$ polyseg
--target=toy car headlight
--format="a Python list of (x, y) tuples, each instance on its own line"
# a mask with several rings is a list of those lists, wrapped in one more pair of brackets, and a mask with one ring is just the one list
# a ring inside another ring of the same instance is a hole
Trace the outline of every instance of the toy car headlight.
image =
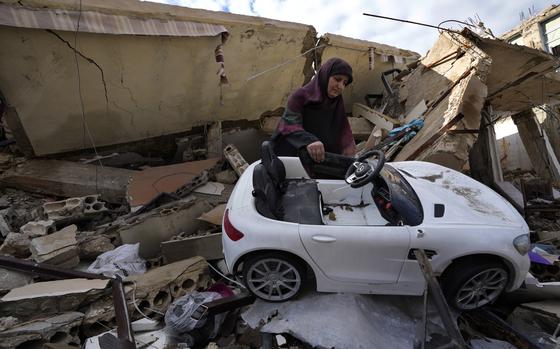
[(516, 249), (521, 255), (525, 255), (529, 252), (530, 246), (530, 240), (528, 235), (524, 234), (517, 237), (513, 240), (513, 244)]

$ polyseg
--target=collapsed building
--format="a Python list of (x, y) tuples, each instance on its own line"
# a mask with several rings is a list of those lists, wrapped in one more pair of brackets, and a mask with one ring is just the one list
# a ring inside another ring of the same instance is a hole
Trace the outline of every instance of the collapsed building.
[[(503, 194), (521, 212), (555, 209), (554, 197), (547, 196), (545, 206), (530, 206), (526, 183), (513, 175), (510, 160), (521, 146), (527, 152), (525, 167), (551, 195), (560, 175), (557, 110), (554, 105), (560, 89), (557, 58), (542, 49), (556, 53), (549, 34), (543, 47), (535, 37), (535, 28), (549, 28), (559, 12), (555, 6), (510, 32), (500, 40), (465, 28), (461, 32), (442, 30), (439, 38), (424, 58), (408, 50), (327, 33), (319, 37), (312, 26), (253, 17), (126, 0), (115, 3), (98, 0), (76, 2), (68, 0), (0, 0), (0, 38), (5, 49), (0, 52), (0, 92), (6, 152), (2, 154), (0, 182), (4, 191), (0, 229), (3, 237), (2, 254), (65, 268), (79, 268), (121, 245), (138, 244), (137, 257), (146, 261), (147, 271), (125, 278), (124, 307), (132, 319), (160, 316), (178, 298), (212, 284), (207, 260), (221, 260), (221, 224), (225, 205), (237, 178), (248, 163), (259, 160), (259, 144), (274, 131), (291, 91), (309, 81), (321, 63), (332, 57), (341, 57), (352, 65), (356, 79), (344, 92), (345, 106), (359, 150), (382, 149), (391, 161), (421, 160), (437, 163), (468, 174)], [(64, 343), (75, 346), (116, 326), (120, 315), (114, 309), (108, 281), (79, 279), (54, 281), (46, 270), (36, 277), (2, 268), (4, 298), (0, 301), (3, 347)], [(535, 267), (533, 285), (557, 292), (558, 271)], [(559, 243), (555, 216), (546, 223), (527, 216), (537, 224), (536, 239)], [(261, 337), (247, 329), (224, 331), (223, 336), (249, 347), (261, 345)], [(496, 132), (510, 118), (516, 123), (521, 141), (496, 140)], [(516, 311), (538, 308), (552, 324), (559, 315), (539, 303)], [(411, 134), (410, 122), (419, 119), (424, 123)], [(528, 44), (519, 46), (519, 31)]]

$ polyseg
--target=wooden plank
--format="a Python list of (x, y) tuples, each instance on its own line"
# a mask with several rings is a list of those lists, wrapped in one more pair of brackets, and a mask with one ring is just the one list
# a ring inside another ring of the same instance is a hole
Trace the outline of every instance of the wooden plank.
[(353, 107), (352, 112), (353, 117), (360, 117), (364, 118), (370, 122), (376, 127), (383, 128), (389, 131), (393, 129), (395, 125), (399, 125), (401, 123), (397, 120), (364, 105), (359, 103), (354, 103)]
[(96, 194), (100, 194), (103, 200), (114, 203), (121, 203), (125, 202), (127, 184), (130, 178), (136, 171), (85, 164), (66, 161), (50, 160), (30, 160), (3, 173), (0, 179), (0, 183), (5, 186), (27, 191), (62, 197), (78, 197)]

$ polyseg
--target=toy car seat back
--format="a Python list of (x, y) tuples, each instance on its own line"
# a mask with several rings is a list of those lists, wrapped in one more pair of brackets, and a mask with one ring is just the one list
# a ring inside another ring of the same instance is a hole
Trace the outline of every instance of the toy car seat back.
[(257, 211), (262, 215), (268, 218), (278, 220), (282, 219), (282, 211), (279, 201), (280, 194), (276, 186), (273, 182), (270, 176), (262, 163), (255, 166), (253, 173), (253, 190), (252, 194), (255, 198), (255, 204)]
[(264, 141), (261, 146), (261, 153), (262, 163), (268, 173), (271, 177), (275, 184), (281, 192), (285, 192), (286, 186), (286, 171), (283, 162), (278, 158), (274, 152), (273, 148), (273, 144), (269, 141)]

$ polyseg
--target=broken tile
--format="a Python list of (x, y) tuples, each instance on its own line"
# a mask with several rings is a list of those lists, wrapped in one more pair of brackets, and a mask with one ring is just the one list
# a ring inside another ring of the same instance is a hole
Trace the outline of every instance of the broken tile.
[(29, 222), (24, 225), (20, 228), (20, 232), (30, 238), (34, 238), (46, 235), (55, 232), (56, 228), (53, 220), (43, 220), (39, 221), (35, 221)]
[(206, 160), (189, 162), (165, 166), (155, 167), (149, 168), (142, 171), (135, 171), (128, 186), (128, 197), (129, 203), (132, 207), (141, 206), (147, 203), (154, 198), (161, 192), (171, 193), (188, 183), (203, 171), (213, 167), (219, 159), (215, 158)]
[(32, 345), (38, 345), (48, 343), (67, 344), (80, 345), (80, 340), (78, 336), (79, 326), (84, 315), (83, 313), (75, 312), (69, 312), (58, 315), (35, 320), (9, 329), (5, 331), (0, 332), (0, 348), (26, 348)]
[(40, 263), (45, 263), (62, 266), (70, 268), (75, 266), (79, 263), (78, 250), (76, 238), (76, 232), (77, 228), (75, 225), (71, 225), (59, 231), (43, 237), (38, 237), (31, 240), (30, 247), (33, 259)]

